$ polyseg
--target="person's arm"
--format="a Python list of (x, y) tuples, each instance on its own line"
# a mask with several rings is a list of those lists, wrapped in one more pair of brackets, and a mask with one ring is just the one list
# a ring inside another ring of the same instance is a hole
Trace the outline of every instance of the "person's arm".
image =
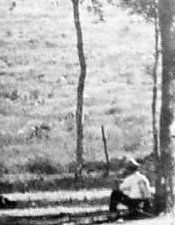
[(151, 197), (150, 184), (147, 178), (143, 179), (139, 181), (139, 185), (140, 191), (142, 198), (147, 198)]

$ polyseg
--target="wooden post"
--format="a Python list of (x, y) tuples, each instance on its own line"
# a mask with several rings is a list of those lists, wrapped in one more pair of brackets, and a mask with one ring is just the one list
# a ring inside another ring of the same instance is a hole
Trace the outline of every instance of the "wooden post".
[(107, 144), (105, 134), (104, 126), (101, 126), (102, 136), (102, 138), (104, 146), (104, 150), (106, 161), (106, 167), (105, 176), (108, 176), (109, 174), (109, 157), (107, 149)]

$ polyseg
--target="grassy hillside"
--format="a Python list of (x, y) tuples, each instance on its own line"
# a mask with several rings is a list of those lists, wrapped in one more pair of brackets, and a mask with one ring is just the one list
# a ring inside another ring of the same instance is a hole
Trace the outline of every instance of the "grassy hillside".
[[(11, 173), (30, 171), (30, 166), (41, 162), (42, 166), (50, 163), (57, 168), (58, 164), (67, 164), (73, 161), (75, 157), (75, 122), (76, 88), (79, 75), (79, 68), (76, 45), (76, 39), (73, 21), (72, 8), (70, 0), (59, 1), (57, 6), (54, 1), (39, 0), (35, 1), (27, 0), (19, 0), (13, 11), (9, 11), (10, 1), (0, 0), (0, 7), (0, 140), (0, 151), (2, 168), (6, 168)], [(153, 64), (154, 42), (153, 26), (140, 16), (132, 15), (116, 6), (104, 5), (104, 22), (99, 22), (97, 16), (87, 10), (87, 4), (80, 7), (88, 71), (85, 89), (84, 122), (84, 144), (86, 160), (104, 160), (101, 125), (105, 126), (110, 159), (128, 155), (142, 156), (150, 152), (152, 147), (151, 124), (151, 116), (152, 80), (150, 73)]]

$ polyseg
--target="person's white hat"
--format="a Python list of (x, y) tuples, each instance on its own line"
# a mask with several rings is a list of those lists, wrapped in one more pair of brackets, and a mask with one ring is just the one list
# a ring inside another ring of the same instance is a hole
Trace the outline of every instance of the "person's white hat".
[(127, 165), (127, 169), (132, 170), (137, 170), (140, 166), (140, 164), (133, 158), (129, 158), (128, 161)]

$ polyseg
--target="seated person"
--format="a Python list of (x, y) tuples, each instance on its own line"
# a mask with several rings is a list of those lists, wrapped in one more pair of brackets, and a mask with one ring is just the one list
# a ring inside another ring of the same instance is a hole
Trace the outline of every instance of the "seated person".
[(123, 182), (119, 185), (117, 189), (112, 191), (110, 200), (110, 204), (109, 208), (111, 213), (117, 213), (117, 206), (120, 202), (121, 203), (127, 206), (130, 212), (132, 212), (137, 209), (141, 208), (144, 212), (148, 212), (150, 208), (151, 198), (150, 184), (148, 180), (144, 175), (139, 172), (139, 164), (134, 159), (130, 159), (126, 168), (127, 174), (126, 178), (124, 178)]

